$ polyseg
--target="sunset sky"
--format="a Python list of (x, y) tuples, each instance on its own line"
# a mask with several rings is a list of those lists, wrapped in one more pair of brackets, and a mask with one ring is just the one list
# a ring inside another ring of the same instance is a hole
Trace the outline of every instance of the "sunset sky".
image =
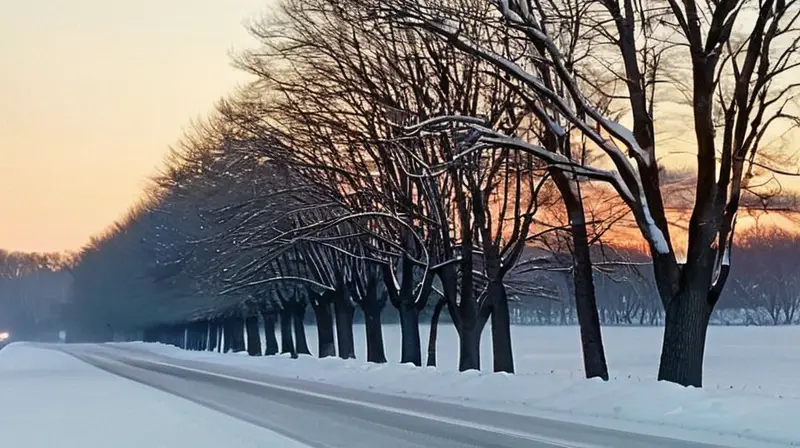
[[(76, 250), (119, 217), (139, 198), (148, 176), (156, 172), (169, 146), (177, 141), (186, 125), (210, 111), (216, 101), (248, 78), (230, 66), (229, 52), (254, 46), (243, 22), (267, 12), (272, 0), (25, 0), (1, 2), (0, 11), (0, 54), (3, 66), (0, 70), (0, 248), (27, 251)], [(665, 146), (679, 150), (670, 157), (694, 160), (685, 154), (692, 145), (688, 115), (678, 113), (679, 120), (661, 126), (679, 131), (670, 138), (660, 138), (660, 150)], [(799, 181), (785, 179), (787, 185), (800, 185)]]
[(26, 0), (0, 2), (0, 149), (0, 248), (30, 251), (75, 250), (118, 217), (139, 197), (147, 176), (156, 170), (169, 146), (177, 140), (185, 126), (211, 109), (214, 102), (247, 78), (229, 65), (229, 51), (253, 45), (242, 23), (267, 10), (270, 0)]

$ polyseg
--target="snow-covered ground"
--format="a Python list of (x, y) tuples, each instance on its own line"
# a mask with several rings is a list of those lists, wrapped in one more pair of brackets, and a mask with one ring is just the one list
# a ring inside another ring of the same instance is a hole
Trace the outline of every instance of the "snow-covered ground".
[(269, 446), (295, 448), (304, 446), (256, 426), (149, 387), (112, 375), (62, 353), (16, 342), (0, 351), (0, 447), (49, 448), (53, 447), (70, 448), (105, 447), (125, 448), (158, 447), (260, 447)]
[[(609, 383), (583, 380), (578, 331), (576, 327), (514, 327), (512, 331), (518, 375), (493, 374), (486, 372), (456, 373), (457, 347), (456, 334), (450, 325), (441, 325), (438, 349), (439, 368), (418, 368), (399, 364), (399, 327), (385, 326), (384, 331), (389, 365), (366, 364), (363, 327), (357, 326), (357, 360), (272, 357), (258, 358), (202, 352), (187, 352), (165, 345), (133, 343), (159, 354), (234, 365), (276, 375), (319, 381), (350, 387), (416, 396), (611, 427), (722, 443), (718, 435), (748, 440), (800, 445), (800, 426), (796, 423), (800, 412), (800, 327), (712, 327), (709, 332), (704, 389), (692, 389), (655, 381), (661, 342), (661, 328), (607, 327), (603, 332), (612, 379)], [(491, 369), (490, 333), (487, 328), (482, 347), (484, 369)], [(316, 328), (308, 327), (308, 339), (313, 352), (316, 348)], [(427, 341), (428, 328), (422, 327), (422, 337)]]

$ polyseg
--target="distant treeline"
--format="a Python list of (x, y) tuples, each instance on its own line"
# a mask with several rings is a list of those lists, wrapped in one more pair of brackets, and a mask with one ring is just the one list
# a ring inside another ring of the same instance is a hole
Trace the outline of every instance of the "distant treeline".
[[(712, 325), (800, 325), (800, 251), (795, 250), (800, 244), (798, 235), (784, 230), (768, 228), (744, 231), (737, 240), (733, 279), (727, 286), (711, 319)], [(70, 324), (66, 308), (71, 282), (68, 259), (55, 254), (25, 254), (0, 251), (0, 329), (12, 331), (17, 338), (55, 340), (58, 331)], [(604, 258), (596, 251), (598, 269), (595, 273), (599, 314), (602, 325), (663, 325), (664, 314), (652, 278), (651, 267), (634, 254), (617, 251), (614, 259)], [(514, 325), (577, 325), (577, 316), (571, 292), (569, 271), (537, 272), (535, 281), (545, 286), (549, 293), (537, 296), (512, 297), (510, 303), (510, 318)], [(381, 312), (384, 323), (399, 323), (399, 316), (395, 308), (387, 307)], [(429, 321), (435, 305), (432, 300), (420, 314), (422, 322)], [(355, 323), (364, 323), (363, 313), (355, 313)], [(443, 313), (440, 320), (449, 321), (448, 313)], [(313, 312), (307, 317), (313, 324)]]
[(40, 339), (47, 340), (54, 340), (63, 325), (63, 315), (71, 284), (71, 276), (68, 269), (69, 258), (58, 254), (48, 254), (9, 252), (0, 250), (0, 331), (9, 331), (15, 339), (34, 340)]

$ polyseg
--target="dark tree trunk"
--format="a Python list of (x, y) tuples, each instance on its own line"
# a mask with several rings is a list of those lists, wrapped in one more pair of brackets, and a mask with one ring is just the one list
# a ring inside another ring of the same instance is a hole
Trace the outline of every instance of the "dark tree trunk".
[(385, 306), (385, 300), (379, 296), (376, 286), (377, 281), (373, 278), (366, 281), (366, 295), (358, 302), (365, 319), (365, 333), (367, 349), (367, 361), (375, 363), (386, 363), (386, 359), (382, 328), (382, 312)]
[(580, 331), (582, 350), (585, 370), (587, 378), (599, 377), (608, 380), (608, 373), (602, 338), (594, 284), (585, 216), (582, 199), (573, 180), (568, 179), (566, 175), (561, 171), (555, 169), (550, 171), (564, 202), (570, 224), (573, 247), (573, 286), (576, 310)]
[(203, 330), (203, 322), (193, 322), (188, 326), (187, 331), (187, 340), (186, 345), (188, 350), (196, 351), (200, 349), (202, 339), (204, 335)]
[(230, 317), (222, 321), (221, 330), (221, 337), (223, 342), (222, 347), (222, 352), (227, 353), (231, 351), (232, 347), (232, 331), (233, 331)]
[(305, 331), (304, 322), (306, 311), (306, 302), (297, 302), (293, 304), (292, 311), (294, 328), (295, 338), (295, 345), (297, 354), (311, 354), (308, 345)]
[(332, 306), (330, 299), (331, 292), (327, 291), (321, 295), (316, 296), (316, 299), (311, 302), (315, 317), (318, 335), (318, 354), (319, 358), (323, 358), (336, 356), (333, 315)]
[(217, 350), (219, 343), (219, 326), (217, 322), (213, 320), (209, 322), (208, 333), (208, 350), (213, 352), (213, 351)]
[(185, 328), (184, 326), (172, 325), (166, 328), (167, 338), (170, 344), (178, 348), (185, 348), (184, 334)]
[(279, 351), (279, 348), (275, 331), (276, 312), (262, 311), (262, 317), (264, 322), (265, 344), (265, 350), (264, 354), (268, 356), (276, 355)]
[(223, 344), (224, 332), (224, 321), (221, 321), (217, 326), (217, 339), (218, 343), (217, 346), (217, 350), (218, 354), (223, 352), (223, 348), (224, 342)]
[(562, 191), (570, 222), (573, 246), (573, 277), (576, 311), (579, 325), (586, 378), (598, 377), (608, 381), (608, 372), (602, 337), (595, 292), (591, 258), (583, 208), (580, 197), (570, 194), (565, 195)]
[(510, 329), (510, 323), (508, 301), (506, 290), (502, 282), (493, 282), (489, 287), (489, 291), (492, 310), (491, 310), (493, 357), (493, 364), (494, 372), (499, 372), (514, 373), (514, 366), (512, 345)]
[(459, 335), (460, 352), (459, 353), (459, 371), (474, 370), (480, 370), (480, 353), (481, 329), (477, 322), (477, 319), (470, 319), (468, 320), (463, 320), (460, 328)]
[(247, 337), (247, 351), (250, 356), (261, 356), (262, 354), (261, 350), (260, 329), (259, 323), (257, 314), (246, 317), (245, 322)]
[(703, 290), (703, 288), (693, 288), (673, 298), (666, 310), (664, 335), (658, 376), (658, 380), (671, 382), (687, 386), (702, 387), (704, 351), (708, 325), (712, 310), (706, 294), (694, 292)]
[(355, 308), (346, 294), (340, 293), (334, 303), (334, 310), (336, 322), (336, 330), (339, 352), (339, 357), (343, 359), (355, 359), (355, 354), (353, 324)]
[(367, 349), (367, 361), (374, 363), (387, 363), (384, 345), (382, 330), (381, 313), (379, 309), (377, 312), (372, 311), (364, 314)]
[(438, 324), (441, 313), (447, 302), (445, 297), (441, 297), (435, 306), (432, 314), (431, 321), (428, 345), (427, 366), (431, 367), (435, 367), (437, 363), (436, 354), (436, 349), (438, 333)]
[(416, 302), (414, 270), (413, 264), (407, 256), (401, 259), (402, 272), (400, 276), (400, 289), (396, 287), (394, 275), (388, 265), (382, 266), (382, 277), (391, 303), (398, 310), (401, 329), (401, 363), (411, 363), (418, 367), (422, 365), (421, 348), (421, 342), (419, 330), (419, 313), (425, 306), (430, 295), (433, 279), (432, 275), (427, 276), (425, 282), (421, 285), (420, 302)]
[(205, 345), (205, 339), (207, 335), (207, 321), (191, 322), (187, 327), (186, 336), (186, 349), (194, 351), (203, 350)]
[(609, 378), (595, 296), (592, 268), (585, 225), (572, 225), (573, 238), (575, 242), (573, 264), (573, 272), (575, 287), (576, 310), (579, 324), (584, 362), (584, 366), (587, 378), (599, 377), (605, 380)]
[(422, 366), (421, 355), (421, 342), (419, 330), (419, 310), (405, 301), (402, 301), (398, 309), (400, 317), (401, 335), (401, 363), (412, 363), (417, 366)]
[(281, 354), (287, 353), (291, 353), (292, 357), (297, 357), (297, 354), (295, 350), (292, 332), (293, 328), (292, 317), (291, 311), (284, 306), (280, 312), (281, 342)]
[(183, 329), (185, 335), (183, 347), (185, 350), (194, 351), (196, 343), (195, 339), (194, 328), (194, 323), (188, 323)]
[(205, 320), (198, 327), (198, 334), (200, 338), (198, 350), (203, 351), (207, 350), (208, 346), (208, 337), (209, 321)]
[(246, 350), (244, 334), (244, 326), (241, 318), (232, 317), (225, 320), (227, 324), (225, 327), (225, 341), (231, 340), (227, 345), (228, 350), (235, 353), (242, 352)]
[(246, 352), (245, 327), (245, 323), (243, 318), (235, 318), (234, 321), (234, 333), (235, 337), (234, 341), (233, 350), (235, 353), (242, 352)]

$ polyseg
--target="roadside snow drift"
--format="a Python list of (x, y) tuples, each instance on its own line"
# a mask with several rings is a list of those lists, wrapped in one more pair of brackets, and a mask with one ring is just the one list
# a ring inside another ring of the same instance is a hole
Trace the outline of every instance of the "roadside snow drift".
[[(672, 384), (655, 381), (661, 342), (661, 328), (608, 327), (603, 329), (612, 380), (608, 382), (583, 380), (578, 331), (576, 327), (513, 327), (512, 332), (518, 374), (514, 375), (455, 371), (458, 348), (455, 332), (450, 325), (441, 325), (439, 344), (439, 368), (420, 368), (398, 364), (399, 328), (390, 325), (384, 328), (389, 365), (366, 364), (363, 326), (356, 326), (358, 360), (318, 359), (306, 356), (294, 360), (284, 356), (255, 358), (247, 356), (185, 351), (166, 345), (135, 343), (123, 344), (166, 356), (232, 365), (274, 375), (324, 382), (348, 387), (415, 396), (619, 429), (694, 440), (721, 443), (720, 434), (729, 440), (769, 442), (784, 445), (800, 445), (800, 381), (796, 374), (800, 369), (800, 327), (765, 328), (761, 327), (712, 327), (709, 332), (704, 389), (685, 388)], [(491, 369), (491, 342), (487, 328), (482, 346), (484, 369)], [(307, 327), (309, 346), (316, 351), (316, 328)], [(422, 327), (421, 332), (425, 339), (429, 329)]]

